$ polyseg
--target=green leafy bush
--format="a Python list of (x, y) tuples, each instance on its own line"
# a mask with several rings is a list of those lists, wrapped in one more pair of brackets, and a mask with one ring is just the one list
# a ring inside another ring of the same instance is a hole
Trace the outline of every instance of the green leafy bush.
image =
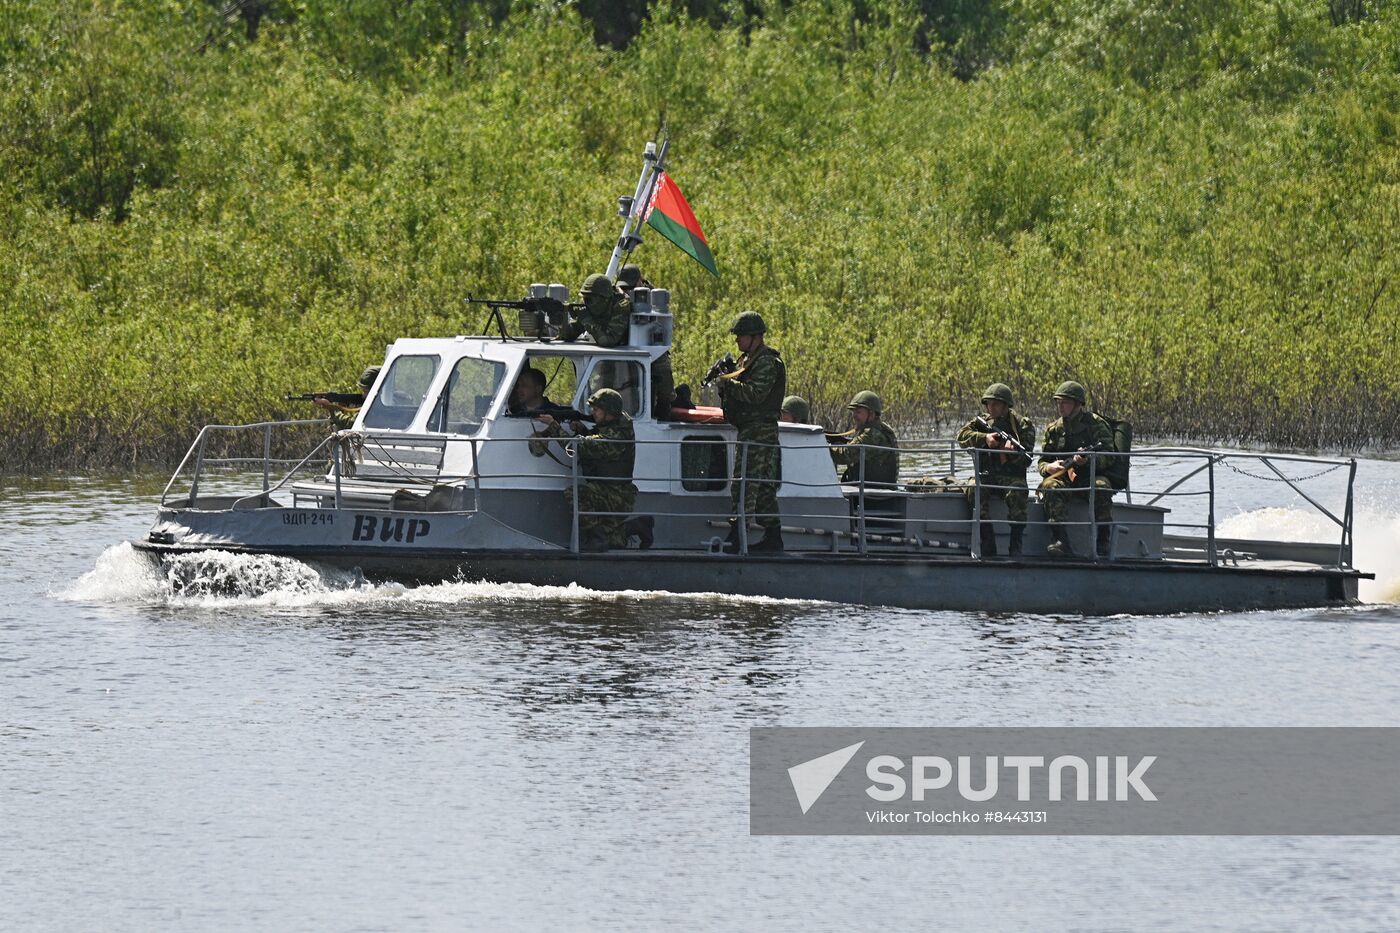
[(695, 378), (729, 343), (724, 326), (739, 309), (763, 309), (790, 364), (792, 387), (833, 417), (857, 388), (878, 389), (899, 421), (948, 421), (971, 407), (988, 381), (1007, 381), (1043, 417), (1051, 388), (1067, 377), (1084, 381), (1099, 405), (1135, 420), (1141, 433), (1307, 446), (1391, 444), (1400, 436), (1400, 309), (1394, 241), (1400, 225), (1400, 16), (1390, 5), (1336, 27), (1321, 4), (1122, 0), (929, 5), (895, 0), (805, 0), (786, 5), (657, 5), (625, 49), (597, 45), (598, 30), (567, 4), (273, 2), (255, 40), (233, 28), (206, 44), (218, 11), (171, 2), (59, 1), (19, 5), (0, 28), (0, 403), (7, 414), (0, 466), (19, 470), (178, 458), (200, 424), (303, 414), (278, 400), (290, 390), (345, 386), (395, 338), (476, 331), (483, 323), (464, 295), (518, 295), (529, 281), (579, 282), (604, 263), (618, 228), (612, 204), (634, 182), (640, 146), (664, 116), (675, 146), (671, 167), (707, 230), (724, 278), (717, 281), (654, 235), (637, 255), (652, 278), (673, 288), (678, 312), (677, 378)]

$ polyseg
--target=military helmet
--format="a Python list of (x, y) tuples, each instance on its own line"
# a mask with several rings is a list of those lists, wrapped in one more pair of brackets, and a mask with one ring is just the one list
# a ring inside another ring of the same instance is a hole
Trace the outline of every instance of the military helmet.
[(584, 282), (580, 293), (585, 297), (592, 295), (600, 295), (605, 296), (612, 293), (613, 287), (611, 280), (604, 274), (596, 273), (588, 276)]
[(592, 393), (587, 399), (587, 403), (590, 408), (597, 407), (615, 416), (623, 413), (623, 400), (619, 392), (610, 388), (603, 388)]
[(982, 402), (994, 401), (1001, 401), (1009, 407), (1014, 407), (1014, 397), (1011, 388), (1005, 384), (1001, 383), (996, 383), (989, 386), (985, 391), (981, 399)]
[(750, 310), (743, 312), (736, 317), (730, 329), (731, 334), (738, 336), (751, 335), (761, 335), (766, 333), (766, 323), (758, 312)]
[(811, 423), (810, 407), (807, 401), (797, 395), (791, 395), (783, 399), (781, 406), (781, 411), (791, 414), (797, 422), (806, 424)]
[(1082, 405), (1087, 403), (1086, 391), (1082, 385), (1073, 381), (1066, 381), (1060, 385), (1054, 394), (1054, 399), (1068, 399), (1073, 400)]
[(868, 390), (864, 390), (857, 393), (847, 407), (849, 409), (853, 409), (857, 407), (863, 407), (868, 409), (878, 415), (882, 413), (882, 401), (879, 395), (872, 391)]
[(364, 390), (368, 391), (373, 385), (377, 379), (383, 367), (377, 365), (365, 369), (359, 378), (358, 383)]
[(625, 288), (630, 289), (634, 288), (641, 282), (642, 276), (639, 265), (629, 263), (622, 266), (619, 271), (617, 278), (617, 284)]

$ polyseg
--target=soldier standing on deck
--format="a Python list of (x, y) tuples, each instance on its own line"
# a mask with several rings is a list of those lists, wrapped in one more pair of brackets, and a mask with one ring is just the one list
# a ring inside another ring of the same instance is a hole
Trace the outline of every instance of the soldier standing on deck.
[(738, 553), (740, 546), (739, 513), (741, 479), (744, 489), (743, 514), (764, 528), (764, 538), (749, 547), (749, 551), (780, 551), (784, 549), (777, 496), (780, 472), (778, 421), (786, 387), (785, 366), (778, 352), (765, 344), (766, 323), (758, 312), (746, 311), (737, 316), (730, 330), (741, 353), (734, 370), (718, 377), (722, 405), (726, 420), (738, 428), (731, 490), (733, 523), (725, 548), (726, 553)]
[[(1005, 500), (1010, 527), (1009, 556), (1020, 556), (1022, 552), (1028, 501), (1026, 470), (1031, 465), (1035, 436), (1034, 427), (1031, 421), (1014, 410), (1014, 397), (1009, 386), (998, 382), (988, 387), (981, 400), (986, 416), (970, 420), (956, 437), (961, 448), (974, 450), (976, 471), (980, 484), (981, 556), (996, 556), (996, 538), (990, 523), (990, 501), (996, 497)], [(977, 483), (969, 480), (965, 488), (970, 507), (978, 499)]]
[(367, 395), (377, 379), (382, 367), (372, 366), (363, 371), (358, 381), (360, 390), (358, 402), (349, 405), (333, 402), (323, 397), (317, 397), (312, 401), (317, 407), (330, 410), (329, 423), (334, 431), (350, 430), (358, 413), (366, 400)]
[[(1042, 444), (1039, 471), (1043, 478), (1039, 487), (1053, 542), (1046, 548), (1049, 556), (1073, 556), (1073, 551), (1064, 523), (1068, 516), (1070, 495), (1076, 490), (1088, 490), (1090, 477), (1089, 460), (1085, 453), (1097, 450), (1113, 450), (1113, 432), (1108, 422), (1085, 408), (1086, 394), (1084, 387), (1077, 382), (1066, 381), (1053, 394), (1060, 417), (1048, 425)], [(1100, 557), (1107, 557), (1110, 549), (1113, 487), (1104, 473), (1106, 458), (1096, 466), (1094, 484), (1093, 505), (1097, 530), (1096, 550)]]

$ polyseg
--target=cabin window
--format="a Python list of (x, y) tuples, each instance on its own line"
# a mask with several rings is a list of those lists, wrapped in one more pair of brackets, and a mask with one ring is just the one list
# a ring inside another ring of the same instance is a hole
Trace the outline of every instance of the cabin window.
[(461, 434), (473, 434), (479, 430), (500, 389), (506, 370), (504, 363), (465, 356), (456, 363), (428, 421), (428, 431)]
[(567, 406), (571, 404), (577, 389), (576, 361), (567, 355), (528, 354), (525, 365), (517, 376), (509, 403), (509, 415), (522, 416), (528, 408), (519, 400), (531, 397), (530, 393), (520, 391), (524, 380), (542, 384), (544, 398), (549, 404)]
[(728, 470), (727, 443), (721, 435), (691, 435), (683, 438), (681, 445), (681, 466), (682, 488), (687, 491), (716, 491), (725, 489), (729, 481)]
[(627, 414), (634, 416), (638, 414), (642, 406), (644, 379), (642, 365), (636, 361), (603, 359), (597, 362), (590, 373), (586, 391), (579, 400), (580, 407), (586, 405), (588, 396), (603, 388), (614, 388), (622, 396), (624, 409)]
[(405, 355), (395, 359), (382, 379), (380, 389), (364, 418), (363, 425), (367, 428), (402, 430), (410, 425), (424, 400), (441, 360), (437, 355)]

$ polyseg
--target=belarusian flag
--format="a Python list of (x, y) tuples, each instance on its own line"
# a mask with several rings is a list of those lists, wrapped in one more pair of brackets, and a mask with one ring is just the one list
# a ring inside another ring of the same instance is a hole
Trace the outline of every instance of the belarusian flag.
[(712, 274), (718, 277), (716, 265), (704, 234), (692, 210), (678, 187), (663, 170), (660, 175), (646, 210), (646, 222), (663, 236), (672, 242), (702, 265)]

